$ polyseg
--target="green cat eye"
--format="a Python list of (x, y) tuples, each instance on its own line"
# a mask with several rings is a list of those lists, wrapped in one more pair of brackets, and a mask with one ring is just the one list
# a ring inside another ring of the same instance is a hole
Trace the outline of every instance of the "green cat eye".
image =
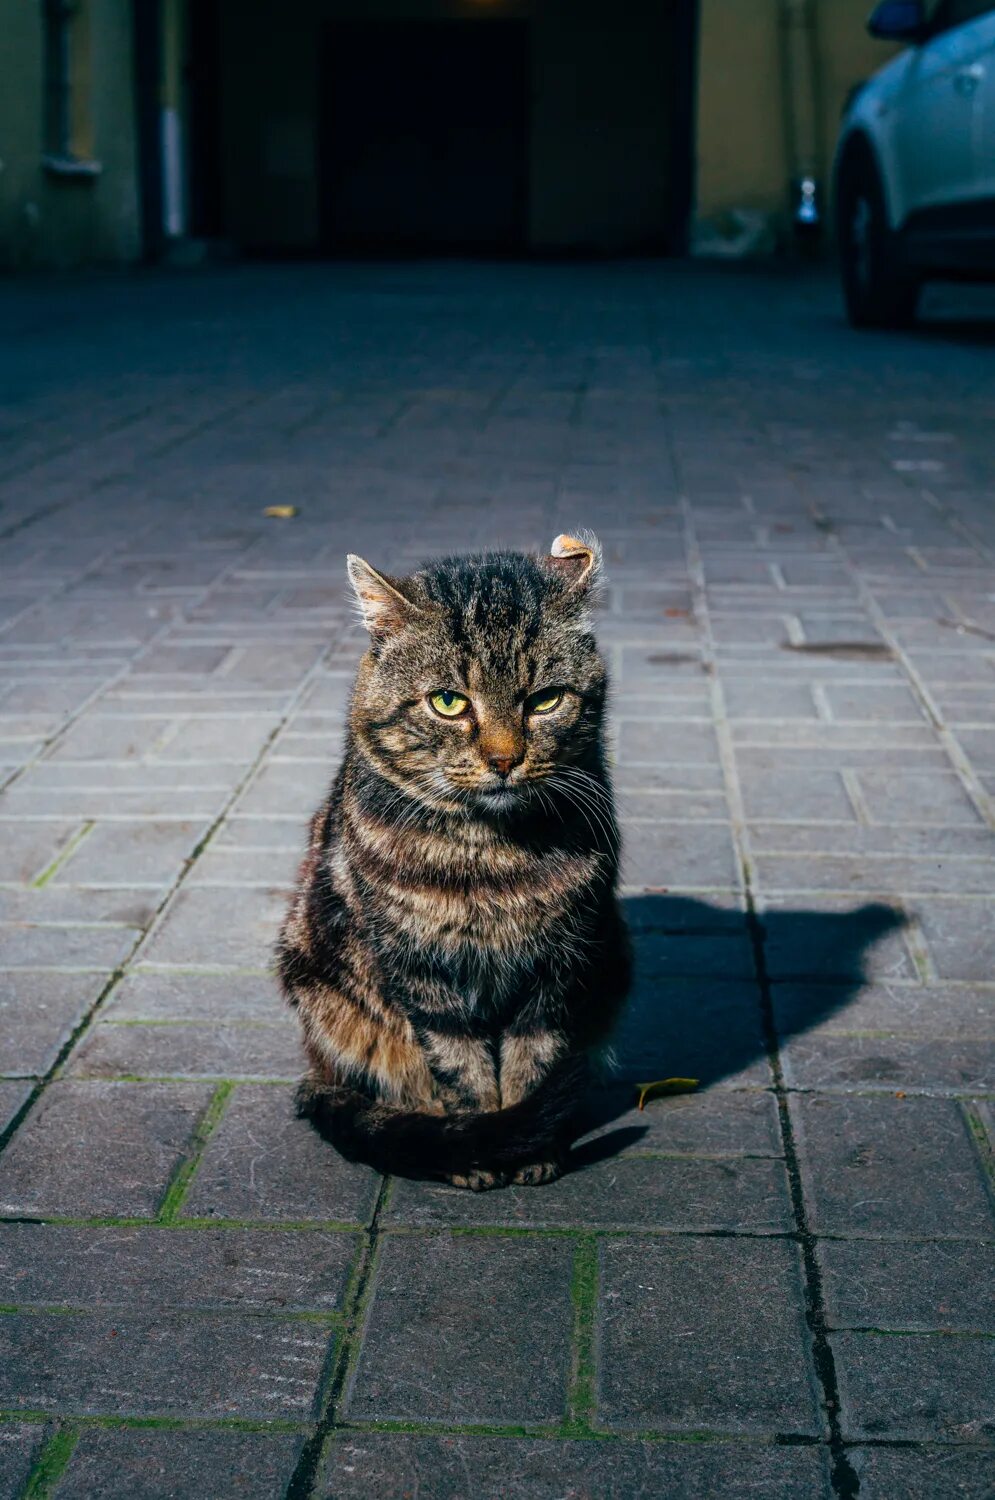
[(433, 693), (429, 697), (429, 703), (437, 713), (446, 718), (455, 718), (464, 714), (469, 707), (469, 700), (462, 694), (448, 690)]
[(528, 701), (527, 707), (530, 714), (545, 714), (550, 713), (558, 707), (562, 700), (563, 696), (562, 690), (548, 690), (536, 695)]

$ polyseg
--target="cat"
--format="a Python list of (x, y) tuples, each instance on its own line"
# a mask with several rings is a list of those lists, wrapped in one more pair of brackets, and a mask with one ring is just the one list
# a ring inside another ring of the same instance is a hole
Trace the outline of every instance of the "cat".
[(557, 536), (548, 558), (502, 551), (437, 560), (404, 578), (387, 577), (353, 554), (347, 569), (370, 639), (353, 690), (343, 762), (329, 794), (311, 820), (309, 844), (278, 943), (278, 966), (285, 994), (300, 1016), (310, 1069), (298, 1092), (298, 1109), (347, 1157), (392, 1173), (447, 1181), (473, 1189), (551, 1182), (558, 1176), (587, 1077), (587, 1059), (606, 1042), (629, 986), (629, 942), (616, 898), (620, 841), (603, 747), (606, 671), (591, 630), (590, 609), (601, 579), (601, 549), (594, 536)]

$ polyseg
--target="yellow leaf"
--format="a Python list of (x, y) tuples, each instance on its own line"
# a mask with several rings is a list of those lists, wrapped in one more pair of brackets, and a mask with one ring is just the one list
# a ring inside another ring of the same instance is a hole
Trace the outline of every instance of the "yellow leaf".
[(270, 518), (287, 519), (295, 517), (298, 512), (298, 507), (291, 505), (271, 505), (264, 508), (263, 515)]
[(657, 1097), (682, 1094), (694, 1091), (698, 1086), (700, 1080), (691, 1078), (674, 1077), (635, 1085), (637, 1092), (638, 1109), (642, 1111), (647, 1100)]

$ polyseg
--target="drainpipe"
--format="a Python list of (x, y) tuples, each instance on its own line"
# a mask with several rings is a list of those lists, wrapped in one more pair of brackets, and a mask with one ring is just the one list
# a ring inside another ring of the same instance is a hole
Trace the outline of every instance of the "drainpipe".
[(790, 193), (792, 225), (798, 239), (812, 240), (818, 237), (822, 221), (822, 196), (819, 173), (822, 160), (821, 121), (817, 33), (816, 0), (780, 0), (781, 19), (784, 114), (787, 155), (791, 176)]
[(182, 110), (183, 76), (183, 16), (179, 0), (164, 0), (163, 11), (161, 125), (162, 173), (163, 202), (162, 207), (163, 225), (168, 239), (178, 239), (185, 233), (187, 224), (186, 203), (185, 163)]

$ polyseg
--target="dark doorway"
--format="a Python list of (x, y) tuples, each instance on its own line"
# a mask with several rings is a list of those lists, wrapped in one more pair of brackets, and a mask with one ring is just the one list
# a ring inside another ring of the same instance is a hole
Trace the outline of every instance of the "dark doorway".
[(511, 252), (525, 247), (527, 218), (529, 51), (527, 22), (402, 22), (335, 23), (327, 32), (321, 61), (320, 174), (322, 247), (333, 253)]
[(221, 41), (219, 0), (188, 0), (186, 13), (187, 45), (186, 83), (188, 118), (188, 231), (194, 238), (217, 238), (224, 234), (223, 185), (221, 147)]

